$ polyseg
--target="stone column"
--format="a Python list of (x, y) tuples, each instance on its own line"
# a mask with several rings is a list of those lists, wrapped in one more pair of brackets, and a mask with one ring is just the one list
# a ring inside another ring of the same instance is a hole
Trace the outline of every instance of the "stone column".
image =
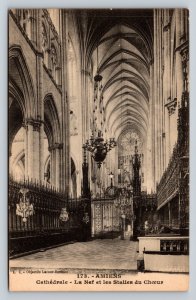
[(37, 36), (37, 53), (36, 57), (37, 73), (37, 104), (35, 110), (36, 118), (35, 116), (34, 127), (34, 144), (35, 150), (37, 154), (34, 160), (35, 170), (35, 178), (36, 178), (42, 181), (44, 180), (44, 158), (43, 160), (44, 154), (44, 119), (44, 113), (43, 90), (43, 64), (42, 41), (42, 10), (41, 9), (37, 10), (34, 11), (37, 15), (37, 23), (36, 21), (37, 26), (36, 30)]
[(41, 181), (44, 181), (44, 124), (42, 123), (39, 130), (39, 177)]
[(50, 153), (50, 184), (53, 186), (55, 186), (55, 165), (54, 161), (55, 161), (54, 145), (50, 145), (48, 149)]
[(159, 15), (159, 26), (160, 30), (159, 34), (159, 50), (160, 48), (159, 55), (159, 87), (160, 85), (159, 92), (159, 133), (158, 131), (160, 148), (159, 167), (159, 181), (163, 173), (164, 167), (164, 134), (163, 136), (164, 128), (164, 84), (164, 75), (165, 71), (164, 58), (164, 46), (163, 27), (162, 20), (164, 11), (161, 11)]
[(40, 176), (41, 173), (40, 170), (42, 168), (43, 162), (41, 161), (40, 152), (41, 143), (40, 142), (40, 129), (43, 125), (41, 124), (39, 120), (38, 121), (30, 119), (27, 119), (24, 126), (25, 130), (25, 177), (30, 179), (34, 179), (38, 180), (42, 179)]
[[(81, 117), (82, 123), (82, 144), (83, 144), (89, 139), (91, 134), (90, 129), (90, 116), (89, 118), (90, 112), (90, 101), (94, 98), (90, 99), (91, 89), (91, 85), (90, 74), (86, 69), (86, 62), (84, 57), (83, 61), (81, 73), (81, 92), (82, 112), (82, 119)], [(86, 155), (87, 159), (86, 162), (88, 166), (88, 182), (90, 182), (90, 178), (94, 176), (92, 175), (91, 174), (91, 157), (88, 151), (87, 151)], [(97, 186), (96, 188), (97, 182), (94, 183), (95, 194), (97, 188)], [(94, 187), (92, 183), (92, 187), (89, 187), (90, 189)]]
[(171, 98), (169, 98), (168, 101), (165, 105), (168, 111), (168, 123), (167, 121), (169, 135), (169, 139), (168, 143), (170, 148), (170, 156), (172, 151), (172, 150), (177, 138), (177, 132), (176, 117), (177, 99), (178, 98), (175, 98), (171, 100)]
[(52, 185), (58, 189), (61, 188), (60, 184), (61, 166), (61, 151), (63, 147), (63, 145), (59, 143), (55, 143), (49, 147), (49, 150), (51, 158), (51, 163), (50, 161), (51, 167), (51, 185)]
[(62, 191), (64, 188), (64, 180), (63, 176), (65, 167), (64, 165), (64, 161), (63, 157), (64, 153), (64, 145), (63, 143), (59, 144), (61, 145), (59, 149), (59, 187)]
[(25, 178), (29, 177), (28, 176), (28, 128), (26, 124), (24, 122), (23, 126), (24, 128), (24, 144), (25, 160)]
[(168, 204), (168, 222), (169, 228), (172, 224), (171, 223), (171, 212), (170, 201)]
[(160, 88), (159, 84), (160, 80), (160, 51), (161, 51), (159, 43), (160, 39), (159, 13), (160, 11), (156, 9), (154, 11), (154, 61), (153, 92), (153, 96), (152, 100), (153, 110), (152, 114), (153, 116), (153, 123), (152, 127), (153, 131), (152, 135), (153, 137), (153, 158), (154, 162), (153, 171), (155, 175), (154, 182), (155, 186), (157, 185), (155, 184), (159, 181), (160, 171), (160, 129), (159, 131), (160, 123), (160, 108), (159, 104), (160, 100), (160, 93), (159, 95)]
[(55, 175), (56, 173), (55, 184), (56, 188), (61, 188), (60, 183), (61, 167), (61, 153), (63, 148), (63, 144), (61, 143), (56, 143), (55, 146), (55, 168), (56, 172)]
[(163, 29), (164, 53), (164, 78), (163, 82), (164, 92), (163, 99), (164, 126), (163, 132), (164, 146), (164, 170), (167, 166), (169, 161), (170, 153), (170, 120), (168, 112), (165, 106), (171, 99), (171, 86), (170, 88), (171, 82), (171, 22), (169, 14), (169, 10), (165, 10), (164, 13), (164, 25)]
[(155, 189), (154, 180), (154, 161), (153, 156), (154, 150), (153, 143), (154, 137), (153, 133), (154, 129), (153, 122), (153, 102), (152, 104), (153, 98), (153, 62), (151, 62), (150, 69), (150, 87), (149, 106), (149, 120), (146, 147), (146, 156), (145, 160), (146, 162), (145, 173), (147, 173), (143, 175), (145, 175), (147, 189), (148, 190), (146, 191), (150, 193), (152, 189), (153, 190)]
[(176, 70), (177, 88), (177, 102), (180, 107), (181, 103), (181, 99), (183, 90), (183, 76), (182, 63), (180, 51), (181, 49), (181, 39), (182, 35), (181, 28), (182, 30), (181, 23), (181, 9), (176, 9)]
[(61, 10), (60, 21), (60, 26), (62, 50), (61, 54), (62, 70), (62, 125), (62, 139), (64, 143), (61, 153), (62, 153), (60, 183), (60, 187), (65, 190), (67, 196), (69, 196), (69, 187), (71, 178), (70, 165), (70, 126), (69, 121), (70, 117), (69, 96), (68, 73), (68, 65), (67, 61), (68, 47), (68, 20), (69, 12), (65, 11), (66, 10)]
[(58, 190), (60, 186), (59, 185), (60, 175), (59, 177), (60, 173), (60, 151), (59, 146), (58, 146), (55, 151), (56, 151), (56, 180), (55, 185)]
[(83, 133), (82, 138), (83, 144), (89, 137), (89, 133), (90, 135), (89, 128), (90, 130), (89, 125), (89, 103), (90, 99), (89, 98), (89, 89), (90, 79), (90, 75), (88, 71), (83, 69), (81, 72), (81, 78), (82, 90), (81, 88), (82, 98), (82, 133)]
[(40, 151), (42, 141), (40, 138), (40, 131), (41, 123), (39, 122), (34, 122), (33, 125), (33, 161), (34, 174), (33, 174), (35, 179), (39, 180), (43, 179), (43, 175), (41, 178), (41, 174), (40, 169), (42, 169), (43, 162), (40, 156), (41, 152)]
[(35, 178), (34, 177), (33, 166), (34, 147), (33, 134), (33, 127), (32, 123), (28, 122), (26, 122), (25, 127), (25, 177), (31, 179)]

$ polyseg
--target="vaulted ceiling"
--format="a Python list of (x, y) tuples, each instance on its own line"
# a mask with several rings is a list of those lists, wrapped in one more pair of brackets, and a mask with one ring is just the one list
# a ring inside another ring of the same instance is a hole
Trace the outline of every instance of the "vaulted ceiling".
[(138, 133), (142, 140), (146, 138), (148, 123), (149, 98), (150, 80), (150, 65), (153, 58), (153, 10), (87, 10), (78, 12), (78, 23), (83, 53), (86, 58), (85, 62), (87, 68), (93, 70), (93, 75), (99, 73), (103, 78), (102, 82), (103, 86), (102, 93), (106, 126), (116, 139), (125, 131), (131, 129)]

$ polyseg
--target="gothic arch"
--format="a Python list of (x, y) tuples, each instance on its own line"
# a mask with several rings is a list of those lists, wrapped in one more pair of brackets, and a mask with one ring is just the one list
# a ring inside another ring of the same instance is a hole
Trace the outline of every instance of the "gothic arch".
[(56, 187), (57, 189), (59, 186), (59, 180), (61, 172), (60, 167), (61, 156), (60, 153), (62, 147), (61, 146), (61, 133), (59, 117), (56, 105), (52, 94), (47, 94), (44, 99), (44, 130), (47, 137), (48, 143), (48, 148), (50, 155), (50, 170), (49, 168), (50, 175), (50, 184)]
[(44, 129), (48, 139), (49, 147), (50, 147), (56, 143), (60, 143), (61, 137), (60, 127), (60, 123), (58, 114), (54, 99), (52, 94), (47, 94), (44, 99)]
[(15, 177), (16, 177), (16, 174), (14, 172), (16, 171), (16, 167), (19, 167), (23, 178), (24, 178), (25, 174), (25, 152), (23, 148), (14, 159), (10, 167), (11, 174)]
[[(10, 82), (21, 94), (20, 101), (22, 101), (19, 106), (23, 107), (24, 113), (24, 117), (27, 118), (35, 118), (36, 114), (36, 107), (35, 98), (36, 100), (35, 94), (32, 77), (30, 73), (26, 59), (22, 50), (20, 46), (16, 45), (14, 45), (10, 47), (9, 52), (9, 84), (10, 86)], [(19, 101), (18, 97), (17, 100)]]
[(36, 103), (35, 105), (36, 99), (34, 89), (33, 82), (24, 54), (20, 46), (16, 45), (12, 45), (9, 49), (9, 149), (11, 154), (11, 147), (15, 136), (23, 124), (27, 119), (31, 119), (35, 118), (36, 114)]

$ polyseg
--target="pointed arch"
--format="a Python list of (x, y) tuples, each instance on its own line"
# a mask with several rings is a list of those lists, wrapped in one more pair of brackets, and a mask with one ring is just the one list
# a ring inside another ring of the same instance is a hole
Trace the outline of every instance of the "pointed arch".
[(49, 147), (53, 145), (55, 143), (60, 143), (61, 139), (61, 134), (59, 117), (58, 113), (53, 96), (53, 95), (49, 93), (49, 94), (46, 95), (44, 99), (44, 129), (48, 139)]
[(13, 45), (9, 48), (8, 81), (9, 107), (9, 150), (11, 154), (11, 147), (15, 136), (19, 130), (22, 126), (26, 119), (31, 119), (35, 118), (37, 112), (36, 99), (34, 87), (32, 78), (24, 53), (19, 45)]
[(24, 54), (23, 51), (20, 46), (16, 45), (12, 45), (9, 49), (9, 88), (11, 85), (13, 86), (18, 90), (21, 96), (21, 97), (15, 99), (19, 102), (20, 107), (24, 108), (23, 109), (23, 113), (25, 118), (35, 118), (36, 116), (36, 100), (35, 91), (31, 74)]

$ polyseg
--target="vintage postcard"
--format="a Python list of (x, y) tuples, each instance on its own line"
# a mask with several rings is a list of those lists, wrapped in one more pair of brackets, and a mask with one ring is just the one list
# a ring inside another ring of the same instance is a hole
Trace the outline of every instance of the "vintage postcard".
[(8, 14), (9, 36), (8, 40), (9, 150), (9, 197), (8, 201), (9, 233), (9, 290), (14, 291), (187, 291), (189, 284), (189, 13), (187, 9), (24, 9), (9, 9)]

